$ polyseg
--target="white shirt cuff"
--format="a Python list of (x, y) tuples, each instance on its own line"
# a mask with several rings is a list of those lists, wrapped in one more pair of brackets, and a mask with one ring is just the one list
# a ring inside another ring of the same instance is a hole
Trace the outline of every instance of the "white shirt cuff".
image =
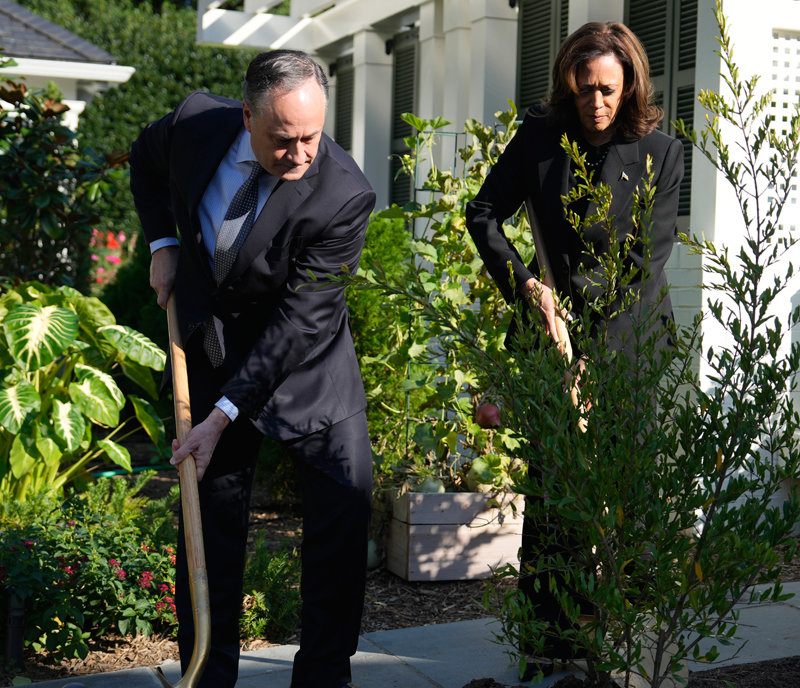
[(215, 406), (224, 412), (229, 418), (231, 422), (235, 421), (239, 413), (238, 409), (230, 400), (223, 396), (218, 402), (216, 402)]
[(151, 254), (161, 248), (168, 246), (178, 246), (179, 244), (177, 237), (166, 237), (149, 243)]

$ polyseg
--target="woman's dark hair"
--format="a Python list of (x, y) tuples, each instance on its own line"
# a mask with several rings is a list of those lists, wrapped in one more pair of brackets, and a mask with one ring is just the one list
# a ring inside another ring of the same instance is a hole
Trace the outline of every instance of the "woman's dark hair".
[(592, 22), (584, 25), (569, 36), (560, 47), (553, 66), (552, 76), (553, 84), (548, 101), (550, 107), (549, 120), (552, 125), (560, 128), (577, 126), (578, 120), (574, 99), (578, 91), (577, 80), (578, 72), (587, 62), (605, 55), (614, 55), (623, 67), (624, 79), (622, 99), (614, 124), (615, 128), (626, 136), (639, 138), (653, 131), (663, 117), (663, 110), (654, 104), (654, 90), (650, 79), (647, 55), (640, 41), (628, 27), (618, 22)]
[(327, 102), (328, 94), (328, 81), (323, 69), (304, 52), (292, 50), (275, 50), (258, 54), (249, 64), (242, 86), (244, 100), (254, 112), (259, 113), (265, 96), (273, 92), (282, 93), (294, 90), (310, 79), (314, 79), (318, 83), (324, 94)]

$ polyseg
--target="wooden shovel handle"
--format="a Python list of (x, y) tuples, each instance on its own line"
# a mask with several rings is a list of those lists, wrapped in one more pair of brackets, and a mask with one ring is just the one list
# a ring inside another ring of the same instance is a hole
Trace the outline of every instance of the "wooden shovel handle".
[[(179, 475), (183, 521), (195, 631), (194, 646), (191, 660), (183, 676), (174, 688), (192, 688), (198, 681), (208, 656), (210, 645), (210, 610), (196, 467), (194, 457), (190, 456), (179, 465)], [(167, 309), (170, 353), (172, 369), (175, 423), (178, 442), (183, 444), (192, 428), (188, 378), (185, 354), (182, 344), (174, 296), (169, 297)]]

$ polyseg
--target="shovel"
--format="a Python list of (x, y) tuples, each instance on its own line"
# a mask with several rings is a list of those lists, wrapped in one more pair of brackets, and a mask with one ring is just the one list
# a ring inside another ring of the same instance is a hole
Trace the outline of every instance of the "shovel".
[[(190, 456), (178, 466), (187, 562), (190, 580), (190, 592), (194, 625), (194, 644), (191, 659), (186, 671), (178, 682), (173, 687), (161, 673), (156, 672), (166, 688), (195, 688), (206, 662), (210, 646), (210, 612), (208, 582), (205, 561), (196, 469), (194, 457)], [(167, 308), (170, 351), (172, 369), (175, 423), (178, 442), (183, 445), (192, 427), (186, 361), (181, 339), (174, 296), (170, 295)]]
[[(555, 289), (555, 282), (549, 259), (546, 252), (541, 226), (536, 215), (532, 200), (529, 196), (525, 202), (526, 211), (534, 242), (536, 256), (542, 283), (551, 289)], [(555, 340), (558, 347), (566, 359), (568, 363), (572, 363), (573, 353), (568, 329), (565, 321), (557, 309), (555, 314), (556, 334)], [(580, 406), (577, 387), (574, 382), (570, 384), (570, 395), (574, 406)], [(582, 431), (586, 432), (586, 420), (583, 416), (579, 422), (579, 426)]]

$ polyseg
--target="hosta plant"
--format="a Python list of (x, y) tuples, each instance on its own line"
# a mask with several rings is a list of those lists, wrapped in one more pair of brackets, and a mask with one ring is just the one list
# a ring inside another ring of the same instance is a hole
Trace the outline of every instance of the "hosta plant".
[(164, 370), (165, 353), (145, 336), (128, 327), (117, 324), (113, 315), (98, 299), (85, 296), (70, 287), (53, 288), (40, 283), (30, 282), (0, 291), (0, 471), (0, 494), (6, 499), (24, 500), (31, 491), (60, 490), (64, 485), (86, 475), (89, 469), (107, 461), (130, 471), (130, 454), (119, 440), (141, 427), (158, 447), (164, 446), (164, 426), (151, 404), (139, 396), (124, 393), (119, 383), (123, 376), (154, 399), (158, 395), (153, 371)]

